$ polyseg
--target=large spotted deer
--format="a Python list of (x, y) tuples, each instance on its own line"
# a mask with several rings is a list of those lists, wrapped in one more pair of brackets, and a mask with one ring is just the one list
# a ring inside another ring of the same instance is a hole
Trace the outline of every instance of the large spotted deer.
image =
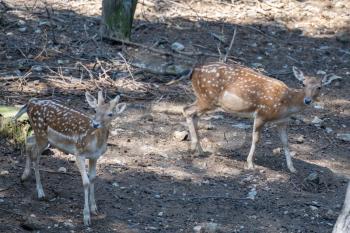
[(247, 168), (250, 169), (254, 168), (253, 157), (262, 127), (268, 122), (274, 122), (277, 126), (280, 138), (282, 142), (288, 168), (292, 173), (296, 172), (291, 157), (288, 147), (287, 129), (288, 118), (308, 106), (318, 97), (322, 85), (330, 83), (329, 76), (325, 76), (322, 81), (313, 77), (307, 77), (297, 68), (293, 67), (294, 76), (305, 85), (303, 89), (295, 89), (289, 88), (284, 82), (266, 76), (256, 72), (249, 68), (238, 65), (229, 65), (221, 63), (209, 63), (209, 64), (197, 66), (192, 71), (191, 78), (192, 84), (196, 97), (196, 101), (192, 104), (184, 108), (184, 113), (189, 128), (191, 139), (191, 148), (192, 152), (197, 151), (201, 155), (203, 152), (197, 133), (197, 126), (198, 116), (212, 110), (219, 109), (242, 116), (249, 116), (254, 118), (252, 141), (251, 147), (247, 159)]
[[(25, 169), (21, 178), (24, 181), (29, 177), (31, 169), (30, 170), (31, 159), (33, 159), (38, 197), (40, 199), (45, 197), (40, 178), (39, 169), (39, 162), (41, 153), (50, 145), (55, 147), (62, 151), (76, 156), (76, 163), (81, 175), (84, 189), (84, 204), (83, 217), (85, 225), (90, 225), (90, 212), (97, 215), (97, 208), (94, 195), (94, 182), (96, 175), (96, 163), (99, 157), (105, 153), (107, 149), (107, 141), (109, 133), (110, 124), (113, 119), (125, 109), (125, 103), (118, 103), (120, 96), (113, 98), (109, 103), (105, 103), (101, 90), (97, 99), (86, 91), (86, 99), (90, 106), (95, 109), (96, 113), (92, 118), (78, 111), (51, 100), (46, 100), (32, 99), (16, 114), (15, 119), (19, 118), (23, 114), (27, 111), (34, 135), (27, 138), (27, 146), (26, 164)], [(85, 162), (87, 158), (89, 161), (89, 170), (87, 174)]]

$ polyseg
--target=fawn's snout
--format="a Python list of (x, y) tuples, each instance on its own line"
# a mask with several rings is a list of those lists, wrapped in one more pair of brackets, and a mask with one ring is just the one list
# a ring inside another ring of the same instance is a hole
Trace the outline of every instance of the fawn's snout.
[(92, 127), (96, 129), (101, 128), (101, 124), (100, 123), (95, 121), (96, 120), (93, 120), (91, 126), (92, 124)]
[(304, 100), (304, 104), (308, 105), (312, 103), (312, 99), (309, 97), (305, 97)]

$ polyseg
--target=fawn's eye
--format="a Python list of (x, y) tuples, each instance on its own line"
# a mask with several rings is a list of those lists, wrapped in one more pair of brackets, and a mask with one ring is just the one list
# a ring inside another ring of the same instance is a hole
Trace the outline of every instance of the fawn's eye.
[(108, 113), (108, 116), (111, 117), (113, 116), (113, 113)]
[(321, 87), (317, 87), (317, 90), (321, 90)]

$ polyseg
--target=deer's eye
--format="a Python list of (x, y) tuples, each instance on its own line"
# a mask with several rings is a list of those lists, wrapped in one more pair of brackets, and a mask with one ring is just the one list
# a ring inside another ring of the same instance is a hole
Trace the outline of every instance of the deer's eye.
[(321, 87), (317, 87), (317, 90), (321, 90)]
[(113, 113), (108, 113), (108, 116), (111, 117), (113, 116)]

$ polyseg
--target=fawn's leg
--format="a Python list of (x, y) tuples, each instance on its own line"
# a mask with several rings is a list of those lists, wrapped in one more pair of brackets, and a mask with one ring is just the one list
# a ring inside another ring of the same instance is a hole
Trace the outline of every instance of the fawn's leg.
[(278, 125), (277, 126), (277, 127), (279, 134), (280, 139), (283, 145), (283, 149), (284, 149), (286, 160), (288, 169), (293, 173), (296, 173), (296, 169), (294, 168), (290, 153), (288, 146), (288, 142), (287, 127), (287, 122), (283, 123), (282, 123)]
[(76, 163), (81, 175), (83, 184), (84, 192), (84, 203), (83, 218), (84, 224), (85, 226), (89, 226), (91, 223), (90, 217), (89, 198), (89, 189), (90, 183), (86, 170), (85, 161), (85, 157), (80, 156), (76, 156)]
[(202, 148), (200, 144), (200, 141), (198, 137), (198, 130), (197, 132), (198, 124), (198, 114), (199, 110), (196, 104), (196, 103), (193, 104), (188, 106), (183, 109), (183, 113), (186, 118), (187, 125), (188, 125), (191, 138), (191, 151), (192, 153), (196, 152), (196, 149), (198, 151), (199, 155), (202, 155), (204, 153)]
[(253, 169), (254, 167), (253, 158), (257, 142), (259, 141), (261, 130), (265, 122), (260, 118), (257, 115), (254, 120), (253, 130), (252, 137), (252, 142), (251, 146), (250, 151), (247, 158), (247, 168), (249, 169)]
[(26, 147), (25, 152), (26, 162), (24, 171), (21, 177), (21, 181), (25, 181), (30, 175), (31, 171), (30, 164), (31, 166), (31, 158), (33, 155), (33, 148), (35, 148), (35, 142), (36, 144), (35, 137), (33, 136), (28, 136), (26, 140)]
[(43, 190), (41, 181), (40, 176), (39, 167), (40, 157), (43, 151), (47, 148), (48, 144), (48, 142), (43, 140), (37, 140), (37, 141), (33, 149), (33, 156), (35, 173), (36, 183), (36, 187), (38, 195), (38, 198), (41, 199), (45, 197), (44, 191)]
[(350, 183), (349, 181), (347, 188), (346, 194), (345, 196), (345, 200), (340, 214), (338, 217), (333, 229), (332, 233), (342, 233), (349, 232), (350, 230), (349, 218), (350, 214)]
[(95, 159), (89, 159), (89, 176), (90, 184), (89, 188), (90, 202), (90, 210), (93, 214), (97, 214), (97, 208), (95, 200), (94, 185), (96, 174), (96, 166), (97, 160)]

